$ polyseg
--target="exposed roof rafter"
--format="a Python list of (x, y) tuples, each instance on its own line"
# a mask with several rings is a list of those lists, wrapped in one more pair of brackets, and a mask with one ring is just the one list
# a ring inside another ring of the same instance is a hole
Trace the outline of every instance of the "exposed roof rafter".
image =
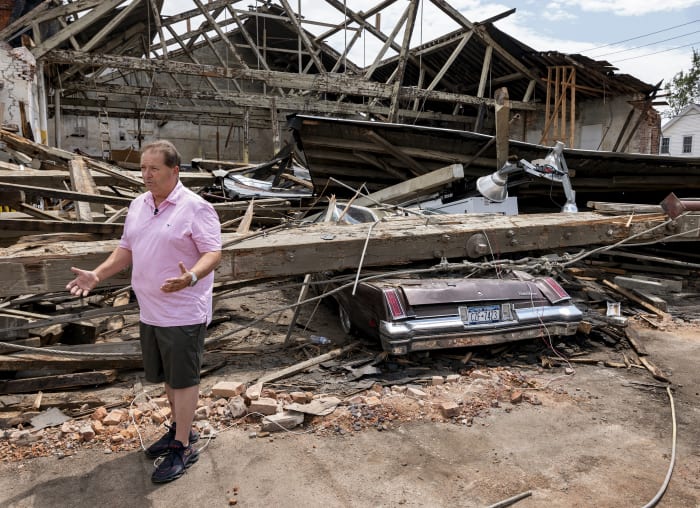
[[(125, 90), (148, 89), (153, 99), (167, 98), (160, 113), (176, 116), (183, 106), (208, 110), (236, 109), (241, 104), (270, 114), (269, 110), (357, 116), (358, 112), (394, 122), (402, 117), (449, 126), (451, 120), (462, 129), (473, 125), (485, 107), (494, 107), (493, 93), (498, 87), (507, 86), (511, 97), (523, 99), (510, 101), (511, 110), (538, 111), (545, 93), (547, 68), (559, 65), (573, 65), (578, 69), (576, 93), (584, 99), (620, 95), (641, 98), (649, 95), (653, 88), (628, 75), (616, 76), (610, 64), (554, 51), (538, 52), (497, 29), (493, 23), (515, 12), (514, 8), (479, 22), (472, 22), (446, 0), (410, 0), (397, 7), (397, 0), (379, 0), (369, 9), (361, 12), (351, 0), (325, 0), (324, 20), (296, 13), (289, 0), (268, 0), (245, 6), (238, 0), (194, 0), (191, 9), (168, 16), (162, 14), (163, 0), (47, 0), (0, 31), (5, 39), (16, 44), (18, 34), (28, 34), (37, 45), (31, 51), (43, 65), (51, 89), (61, 89), (67, 102), (79, 95), (89, 101), (98, 93), (106, 96), (106, 106), (117, 105), (124, 95), (108, 91), (121, 85)], [(425, 7), (458, 29), (412, 48), (412, 34)], [(358, 66), (351, 58), (359, 53), (358, 42), (373, 44), (368, 67)], [(390, 29), (387, 35), (379, 26), (380, 18)], [(337, 44), (345, 31), (344, 43)]]

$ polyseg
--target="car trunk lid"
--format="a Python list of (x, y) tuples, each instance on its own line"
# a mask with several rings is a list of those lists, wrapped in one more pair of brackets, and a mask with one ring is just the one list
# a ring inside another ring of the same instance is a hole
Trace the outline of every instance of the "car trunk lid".
[(408, 305), (412, 307), (430, 305), (438, 305), (477, 302), (500, 302), (509, 301), (514, 303), (519, 301), (528, 302), (546, 299), (549, 303), (554, 304), (571, 298), (562, 287), (551, 278), (537, 279), (526, 281), (514, 279), (466, 279), (462, 280), (433, 278), (429, 279), (404, 280), (400, 279), (387, 280), (377, 283), (385, 289), (391, 288), (400, 288)]

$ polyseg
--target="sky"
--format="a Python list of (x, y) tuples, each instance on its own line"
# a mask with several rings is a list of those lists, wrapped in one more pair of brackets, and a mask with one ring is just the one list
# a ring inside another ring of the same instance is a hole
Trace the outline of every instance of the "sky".
[[(579, 53), (597, 60), (606, 60), (618, 68), (617, 73), (629, 74), (649, 84), (667, 83), (680, 71), (688, 71), (692, 64), (693, 49), (700, 51), (700, 0), (568, 0), (564, 1), (532, 0), (448, 0), (449, 4), (474, 23), (515, 8), (516, 12), (494, 23), (496, 27), (538, 51), (554, 50), (566, 53)], [(411, 45), (415, 46), (456, 29), (457, 25), (428, 0), (421, 0)], [(294, 9), (301, 7), (301, 14), (308, 19), (337, 23), (341, 22), (343, 14), (322, 0), (287, 0)], [(354, 45), (348, 57), (361, 67), (370, 65), (382, 43), (370, 36), (363, 36), (362, 40)], [(381, 29), (388, 36), (408, 4), (407, 0), (398, 0), (382, 12)], [(163, 13), (172, 14), (193, 8), (192, 0), (166, 0)], [(354, 11), (367, 11), (381, 0), (338, 0)], [(339, 34), (327, 42), (342, 52), (352, 35)], [(234, 8), (245, 9), (263, 2), (257, 0), (234, 2)], [(315, 34), (325, 31), (326, 27), (305, 25), (306, 29)], [(403, 34), (399, 31), (399, 42)]]

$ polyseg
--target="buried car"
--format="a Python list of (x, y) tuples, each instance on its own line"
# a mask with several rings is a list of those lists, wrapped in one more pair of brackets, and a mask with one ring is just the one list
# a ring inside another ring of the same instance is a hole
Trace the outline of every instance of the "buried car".
[[(583, 315), (564, 288), (553, 277), (535, 277), (523, 271), (515, 270), (495, 278), (472, 278), (457, 274), (442, 274), (438, 277), (401, 276), (367, 279), (352, 285), (341, 285), (342, 277), (337, 278), (329, 274), (317, 274), (316, 279), (323, 282), (337, 304), (340, 322), (344, 332), (360, 334), (380, 341), (383, 349), (391, 354), (400, 355), (415, 351), (487, 345), (541, 337), (567, 336), (575, 334)], [(327, 212), (309, 217), (308, 222), (320, 222), (324, 219), (352, 224), (373, 222), (397, 212), (332, 202)]]
[(392, 278), (361, 282), (357, 285), (354, 296), (352, 287), (340, 289), (332, 295), (337, 303), (341, 326), (346, 333), (358, 333), (380, 341), (383, 349), (392, 354), (401, 355), (416, 351), (495, 344), (539, 337), (550, 338), (575, 334), (583, 314), (573, 303), (569, 294), (551, 277), (532, 277), (524, 273), (513, 272), (512, 278)]

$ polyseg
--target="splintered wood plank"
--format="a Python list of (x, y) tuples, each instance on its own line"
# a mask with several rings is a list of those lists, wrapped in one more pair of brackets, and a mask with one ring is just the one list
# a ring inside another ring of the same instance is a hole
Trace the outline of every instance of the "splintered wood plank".
[(623, 214), (642, 213), (662, 213), (663, 211), (660, 205), (642, 204), (619, 203), (607, 202), (589, 201), (587, 203), (587, 207), (601, 213), (609, 213), (621, 215)]
[[(52, 222), (57, 224), (59, 229), (55, 229), (55, 231), (63, 231), (62, 227), (64, 227), (71, 222), (62, 217), (56, 212), (51, 213), (47, 212), (25, 203), (19, 203), (16, 207), (17, 210), (29, 216), (44, 220), (30, 221), (31, 225), (28, 229), (34, 229), (33, 226), (36, 222), (41, 223)], [(3, 222), (3, 226), (8, 229), (12, 229), (10, 222), (13, 219), (9, 219)], [(22, 229), (22, 223), (16, 224)]]
[(141, 191), (144, 189), (144, 185), (142, 177), (129, 175), (127, 172), (122, 170), (118, 167), (102, 162), (91, 159), (86, 159), (85, 162), (89, 168), (93, 169), (98, 172), (108, 175), (128, 187), (131, 187)]
[[(5, 231), (18, 231), (25, 235), (37, 233), (61, 233), (67, 236), (71, 233), (87, 233), (91, 234), (102, 235), (113, 238), (118, 238), (121, 234), (125, 224), (114, 224), (110, 222), (72, 222), (44, 213), (41, 218), (50, 217), (50, 220), (9, 218), (0, 218), (0, 227)], [(27, 233), (30, 231), (34, 233)]]
[(20, 152), (32, 157), (51, 160), (57, 158), (64, 161), (72, 159), (75, 154), (64, 150), (43, 145), (27, 138), (6, 130), (0, 128), (0, 140), (4, 142), (9, 147)]
[(603, 284), (607, 286), (623, 296), (635, 302), (655, 314), (662, 319), (666, 319), (670, 318), (669, 314), (641, 298), (632, 292), (608, 280), (603, 280)]
[(254, 207), (255, 199), (251, 199), (250, 203), (238, 227), (236, 232), (240, 234), (244, 234), (249, 232), (253, 217), (254, 213)]
[[(72, 189), (77, 192), (95, 195), (99, 194), (97, 187), (82, 157), (76, 157), (69, 161), (69, 172)], [(83, 201), (74, 201), (74, 206), (77, 220), (83, 222), (93, 222), (91, 203)], [(95, 212), (104, 214), (104, 205), (100, 209), (96, 209)]]
[[(50, 284), (57, 291), (65, 291), (65, 286), (74, 276), (70, 270), (71, 266), (77, 266), (92, 269), (102, 262), (118, 244), (118, 240), (83, 242), (65, 241), (37, 246), (15, 246), (18, 254), (22, 252), (31, 253), (27, 256), (20, 255), (20, 259), (11, 256), (12, 248), (0, 249), (0, 253), (10, 254), (11, 258), (0, 258), (7, 262), (0, 270), (0, 292), (4, 292), (3, 286), (7, 286), (6, 290), (8, 294), (16, 295), (28, 293), (38, 293), (49, 292), (47, 281), (54, 281)], [(107, 280), (106, 286), (124, 286), (130, 283), (129, 273), (123, 272)]]
[(497, 164), (496, 170), (501, 169), (507, 161), (510, 154), (509, 147), (510, 108), (508, 104), (508, 92), (507, 88), (499, 88), (495, 94), (497, 103), (495, 107), (496, 141)]
[[(57, 189), (62, 187), (64, 182), (68, 179), (67, 165), (61, 169), (29, 169), (19, 170), (19, 165), (15, 168), (4, 166), (0, 161), (0, 181), (20, 185), (32, 185)], [(143, 186), (140, 175), (140, 171), (123, 170), (106, 172), (108, 165), (91, 160), (87, 160), (87, 165), (95, 170), (92, 174), (94, 181), (98, 186), (121, 185), (131, 188)], [(214, 182), (213, 174), (206, 172), (182, 171), (178, 177), (186, 187), (200, 187)], [(42, 166), (46, 165), (46, 161), (42, 161)]]
[(29, 319), (21, 316), (11, 315), (7, 315), (10, 313), (5, 313), (0, 310), (0, 341), (19, 339), (24, 339), (28, 337), (28, 330), (12, 330), (10, 329), (24, 325), (29, 322)]
[[(89, 353), (90, 355), (70, 356), (54, 352), (37, 352), (33, 351), (21, 352), (0, 355), (0, 371), (11, 371), (53, 369), (60, 369), (68, 372), (89, 369), (125, 369), (142, 368), (141, 346), (139, 340), (128, 340), (130, 341), (104, 343), (73, 345), (52, 345), (45, 348), (54, 351), (79, 352)], [(215, 337), (210, 337), (205, 340), (204, 346), (207, 351), (220, 345), (220, 340)]]
[[(41, 347), (41, 338), (37, 336), (38, 337), (30, 337), (26, 339), (21, 339), (13, 340), (10, 344), (21, 347), (23, 346), (34, 347)], [(12, 347), (0, 344), (0, 354), (12, 353), (18, 350)], [(6, 339), (3, 339), (3, 342), (6, 342)]]
[(60, 390), (82, 386), (92, 386), (111, 383), (117, 378), (117, 370), (102, 370), (98, 371), (64, 374), (52, 375), (21, 379), (0, 381), (0, 393), (5, 394), (24, 393), (35, 392), (39, 390)]
[[(0, 355), (0, 371), (13, 371), (55, 368), (65, 370), (135, 368), (142, 367), (140, 345), (137, 340), (120, 343), (91, 344), (76, 346), (62, 346), (56, 345), (50, 346), (51, 349), (68, 351), (93, 353), (93, 356), (70, 356), (59, 354), (40, 353), (30, 352)], [(100, 353), (119, 353), (121, 356), (99, 356)]]
[(57, 188), (39, 187), (27, 185), (20, 185), (0, 181), (0, 189), (11, 190), (20, 190), (28, 194), (74, 200), (75, 201), (86, 201), (92, 203), (100, 203), (121, 206), (128, 206), (132, 199), (117, 196), (97, 195), (64, 190)]
[(359, 343), (354, 342), (341, 348), (337, 348), (332, 350), (327, 353), (318, 356), (302, 362), (285, 368), (279, 371), (266, 374), (256, 380), (257, 382), (263, 384), (278, 380), (287, 377), (316, 365), (337, 357), (357, 348)]
[(462, 164), (454, 164), (431, 172), (383, 189), (370, 195), (357, 198), (354, 203), (360, 206), (370, 206), (376, 203), (383, 203), (390, 204), (404, 202), (418, 195), (426, 195), (439, 189), (450, 183), (463, 178), (464, 172)]

